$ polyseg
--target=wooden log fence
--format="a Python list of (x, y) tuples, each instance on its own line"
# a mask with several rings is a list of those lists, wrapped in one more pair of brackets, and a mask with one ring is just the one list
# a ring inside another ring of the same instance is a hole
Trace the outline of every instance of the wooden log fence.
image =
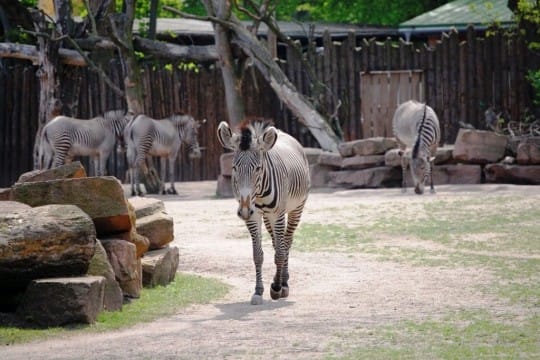
[[(443, 34), (435, 45), (415, 44), (393, 39), (382, 42), (357, 37), (352, 33), (340, 41), (335, 41), (329, 33), (325, 34), (322, 42), (323, 48), (311, 59), (315, 72), (325, 87), (321, 94), (315, 94), (305, 69), (293, 51), (286, 51), (286, 59), (281, 59), (280, 64), (294, 85), (307, 96), (317, 101), (321, 112), (335, 115), (341, 126), (345, 141), (376, 136), (391, 136), (388, 125), (396, 105), (410, 97), (425, 101), (433, 107), (441, 119), (442, 143), (454, 143), (460, 120), (484, 130), (484, 111), (491, 106), (507, 114), (512, 120), (521, 120), (531, 106), (531, 89), (526, 77), (528, 69), (539, 68), (533, 57), (527, 56), (526, 46), (520, 39), (498, 34), (482, 38), (471, 28), (465, 33)], [(199, 66), (195, 72), (175, 63), (173, 67), (146, 63), (143, 67), (144, 103), (145, 112), (156, 119), (180, 110), (191, 114), (198, 119), (207, 118), (207, 123), (200, 128), (200, 145), (205, 148), (202, 159), (190, 161), (183, 151), (177, 165), (177, 181), (214, 180), (219, 174), (219, 158), (223, 151), (215, 136), (217, 123), (228, 118), (220, 71), (215, 65)], [(37, 68), (27, 61), (11, 59), (0, 59), (0, 187), (8, 187), (24, 172), (32, 170), (32, 152), (37, 123), (39, 84), (35, 75)], [(64, 66), (61, 79), (63, 95), (76, 99), (68, 115), (89, 118), (105, 111), (124, 107), (124, 103), (89, 69)], [(278, 127), (294, 135), (305, 146), (318, 147), (315, 139), (279, 101), (265, 81), (255, 71), (246, 74), (243, 90), (247, 114), (273, 119)], [(126, 172), (125, 154), (117, 152), (108, 165), (108, 172), (123, 180)], [(120, 87), (122, 83), (121, 67), (112, 62), (107, 69), (109, 75)]]

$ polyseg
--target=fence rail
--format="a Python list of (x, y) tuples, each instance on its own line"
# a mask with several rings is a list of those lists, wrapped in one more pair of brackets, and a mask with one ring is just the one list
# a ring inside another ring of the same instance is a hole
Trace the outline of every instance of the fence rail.
[[(443, 143), (454, 143), (461, 120), (479, 128), (485, 128), (483, 112), (490, 106), (508, 114), (512, 120), (520, 120), (531, 106), (531, 90), (526, 78), (527, 69), (539, 68), (538, 60), (528, 55), (525, 44), (519, 39), (500, 34), (481, 39), (471, 27), (466, 33), (443, 34), (440, 41), (432, 47), (389, 39), (383, 42), (355, 37), (352, 33), (340, 42), (332, 41), (330, 34), (325, 34), (322, 51), (309, 58), (318, 77), (325, 85), (325, 91), (316, 99), (322, 113), (336, 114), (343, 131), (344, 141), (375, 136), (389, 136), (388, 122), (393, 114), (392, 106), (407, 99), (396, 95), (395, 87), (401, 89), (404, 85), (413, 96), (425, 101), (432, 106), (440, 117)], [(200, 145), (206, 148), (201, 160), (190, 161), (183, 152), (177, 166), (177, 181), (216, 179), (219, 174), (219, 157), (223, 150), (214, 136), (219, 121), (228, 119), (220, 71), (216, 66), (200, 67), (198, 72), (167, 68), (148, 64), (143, 67), (144, 105), (147, 114), (156, 118), (168, 116), (174, 111), (181, 110), (207, 122), (200, 130)], [(0, 63), (0, 187), (10, 186), (22, 173), (32, 169), (32, 151), (37, 124), (39, 84), (35, 75), (37, 68), (26, 62), (5, 58)], [(89, 118), (107, 110), (121, 108), (124, 102), (108, 89), (98, 76), (87, 69), (62, 67), (63, 96), (76, 98), (74, 107), (66, 110), (74, 117)], [(273, 118), (277, 126), (295, 136), (305, 146), (318, 146), (314, 138), (280, 102), (266, 82), (254, 71), (252, 75), (248, 72), (243, 85), (243, 95), (247, 114)], [(306, 69), (291, 49), (279, 63), (297, 89), (309, 97), (315, 97)], [(124, 154), (115, 154), (108, 166), (108, 172), (124, 180), (126, 168)], [(112, 64), (108, 68), (109, 75), (121, 87), (122, 79), (120, 66)], [(380, 108), (384, 101), (385, 113), (366, 110)], [(409, 70), (415, 76), (408, 79)], [(386, 83), (382, 79), (390, 75)]]

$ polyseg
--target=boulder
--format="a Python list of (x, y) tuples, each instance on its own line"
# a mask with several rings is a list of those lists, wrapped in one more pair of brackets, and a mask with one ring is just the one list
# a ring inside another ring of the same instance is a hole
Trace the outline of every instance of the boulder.
[(232, 174), (232, 161), (234, 157), (234, 153), (230, 152), (228, 153), (223, 153), (220, 157), (220, 174), (224, 176), (229, 176), (229, 178)]
[(353, 170), (354, 169), (363, 169), (373, 167), (384, 166), (385, 160), (385, 155), (364, 155), (366, 156), (354, 155), (356, 156), (348, 157), (343, 159), (342, 164), (343, 169)]
[(216, 195), (221, 198), (233, 198), (234, 196), (232, 188), (232, 181), (230, 176), (219, 175), (218, 177), (217, 184)]
[(127, 241), (118, 239), (110, 239), (108, 240), (102, 240), (103, 247), (105, 248), (109, 262), (114, 270), (115, 276), (122, 290), (124, 297), (139, 298), (142, 287), (142, 267), (140, 259), (137, 258), (135, 245)]
[(343, 157), (338, 153), (323, 151), (320, 155), (318, 164), (324, 166), (331, 167), (335, 169), (339, 169), (342, 167)]
[[(434, 185), (455, 184), (480, 184), (482, 181), (482, 166), (475, 164), (447, 164), (443, 165), (435, 165), (433, 172), (433, 177)], [(406, 179), (408, 188), (413, 186), (412, 176), (409, 167), (406, 172)], [(429, 191), (430, 184), (428, 179), (425, 185), (426, 187), (426, 191)]]
[(400, 149), (396, 148), (387, 151), (384, 156), (384, 161), (385, 161), (384, 165), (388, 167), (401, 167), (401, 160)]
[(132, 226), (128, 206), (121, 183), (115, 177), (109, 176), (103, 177), (93, 177), (21, 183), (16, 183), (12, 188), (11, 199), (17, 201), (25, 203), (33, 207), (48, 204), (72, 204), (77, 206), (89, 215), (94, 223), (98, 236), (107, 235), (129, 231)]
[(361, 170), (354, 170), (334, 171), (329, 173), (329, 180), (328, 185), (332, 187), (357, 188), (368, 188), (391, 187), (399, 186), (401, 183), (401, 169), (394, 167), (377, 167)]
[(3, 290), (9, 287), (16, 288), (24, 288), (31, 280), (41, 278), (83, 275), (87, 272), (90, 260), (94, 254), (96, 243), (96, 234), (94, 226), (89, 216), (79, 208), (73, 205), (48, 205), (28, 209), (18, 208), (9, 213), (4, 212), (0, 213), (0, 286)]
[(105, 280), (104, 284), (103, 307), (104, 310), (111, 311), (121, 310), (123, 303), (123, 294), (119, 284), (116, 279), (114, 270), (109, 262), (107, 254), (100, 241), (96, 241), (96, 250), (91, 260), (87, 273), (90, 276), (102, 276)]
[(540, 165), (540, 137), (532, 137), (522, 141), (517, 148), (517, 153), (516, 160), (519, 165)]
[(329, 180), (329, 173), (335, 170), (335, 168), (328, 166), (317, 164), (313, 164), (309, 166), (310, 172), (310, 180), (311, 188), (315, 188), (326, 187)]
[(304, 152), (307, 158), (309, 166), (310, 165), (319, 163), (319, 157), (322, 152), (323, 152), (322, 149), (318, 148), (308, 147), (304, 147)]
[(481, 164), (485, 164), (497, 162), (504, 158), (507, 144), (507, 136), (499, 135), (491, 131), (460, 129), (458, 133), (456, 141), (454, 145), (453, 156), (454, 160), (458, 162)]
[(145, 216), (161, 212), (166, 212), (165, 207), (163, 201), (155, 198), (143, 197), (139, 197), (138, 196), (129, 198), (128, 202), (133, 206), (134, 213), (136, 218), (141, 218)]
[(136, 220), (136, 229), (137, 233), (147, 237), (149, 241), (149, 249), (153, 250), (161, 248), (168, 244), (174, 240), (174, 226), (172, 217), (164, 212), (160, 212), (151, 215), (145, 216)]
[(109, 240), (119, 240), (117, 239), (128, 241), (136, 246), (136, 252), (137, 258), (141, 258), (149, 249), (150, 243), (148, 238), (140, 234), (138, 234), (134, 226), (131, 231), (117, 234), (109, 236), (103, 236), (99, 239), (104, 241)]
[(58, 326), (75, 323), (82, 323), (91, 324), (95, 322), (98, 314), (102, 311), (104, 293), (105, 279), (100, 276), (87, 276), (83, 277), (74, 277), (39, 279), (32, 281), (25, 292), (17, 311), (17, 313), (21, 318), (44, 327), (49, 327)]
[(435, 164), (444, 164), (452, 162), (453, 158), (454, 145), (445, 145), (437, 148), (435, 158)]
[(338, 146), (338, 150), (342, 157), (348, 157), (356, 155), (362, 156), (371, 155), (384, 155), (386, 151), (392, 148), (396, 148), (398, 145), (396, 140), (392, 138), (380, 137), (375, 137), (371, 138), (363, 139), (340, 143)]
[(167, 247), (157, 250), (150, 251), (141, 259), (143, 275), (143, 286), (148, 287), (154, 287), (160, 285), (166, 285), (174, 280), (177, 270), (179, 262), (179, 251), (177, 247), (171, 247), (167, 246)]
[(36, 170), (24, 173), (20, 176), (17, 182), (19, 183), (28, 182), (44, 181), (61, 179), (78, 178), (82, 178), (87, 176), (86, 171), (80, 161), (76, 161), (74, 162), (50, 169), (40, 170)]
[(519, 165), (497, 164), (487, 164), (484, 170), (486, 177), (486, 182), (493, 183), (505, 183), (529, 185), (540, 185), (540, 165)]
[(26, 204), (14, 201), (11, 201), (8, 200), (0, 202), (0, 216), (4, 215), (8, 215), (14, 213), (25, 210), (29, 210), (33, 208), (32, 207)]
[(11, 188), (3, 188), (1, 189), (0, 190), (0, 201), (6, 201), (10, 200), (11, 196)]

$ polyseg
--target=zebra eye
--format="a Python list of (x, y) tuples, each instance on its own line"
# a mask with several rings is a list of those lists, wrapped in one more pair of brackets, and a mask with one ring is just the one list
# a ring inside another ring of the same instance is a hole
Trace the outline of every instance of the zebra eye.
[(261, 167), (260, 165), (256, 167), (256, 171), (258, 172), (261, 171), (262, 167), (262, 165)]

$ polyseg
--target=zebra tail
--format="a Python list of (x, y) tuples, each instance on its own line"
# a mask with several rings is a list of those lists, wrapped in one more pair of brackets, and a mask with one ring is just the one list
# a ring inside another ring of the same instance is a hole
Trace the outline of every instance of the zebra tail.
[(427, 110), (427, 104), (424, 104), (424, 110), (422, 119), (419, 127), (417, 136), (416, 141), (413, 148), (412, 154), (412, 158), (417, 158), (421, 140), (421, 135), (423, 131), (425, 125)]

